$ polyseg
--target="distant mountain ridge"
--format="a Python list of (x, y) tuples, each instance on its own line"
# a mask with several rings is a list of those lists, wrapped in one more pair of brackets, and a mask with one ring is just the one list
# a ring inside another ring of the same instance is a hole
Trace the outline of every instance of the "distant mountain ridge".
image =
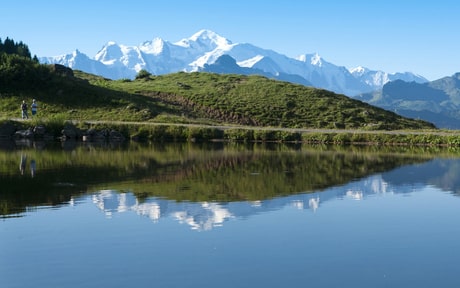
[[(38, 58), (41, 63), (60, 64), (75, 69), (113, 79), (129, 78), (133, 79), (138, 72), (143, 69), (157, 75), (172, 73), (180, 71), (214, 71), (221, 73), (238, 71), (244, 74), (259, 74), (272, 78), (316, 87), (351, 96), (381, 89), (386, 82), (394, 80), (414, 81), (418, 83), (423, 83), (429, 81), (422, 76), (407, 72), (391, 74), (381, 71), (375, 71), (361, 67), (350, 69), (327, 62), (317, 54), (304, 54), (296, 58), (291, 58), (271, 50), (260, 48), (248, 43), (234, 43), (210, 30), (201, 30), (188, 38), (172, 43), (156, 37), (151, 41), (146, 41), (137, 46), (127, 46), (108, 41), (93, 59), (77, 50), (71, 53), (59, 56)], [(225, 55), (232, 57), (234, 62), (228, 58), (216, 63), (218, 59)]]
[(268, 78), (272, 78), (283, 81), (300, 84), (307, 86), (314, 86), (304, 78), (298, 75), (292, 74), (281, 73), (273, 74), (257, 68), (251, 68), (238, 65), (235, 59), (228, 55), (224, 54), (217, 59), (213, 64), (204, 64), (204, 67), (199, 69), (198, 71), (226, 74), (259, 75), (264, 76)]
[(460, 129), (460, 73), (457, 73), (452, 76), (425, 83), (407, 82), (399, 80), (388, 82), (380, 90), (369, 93), (364, 93), (355, 97), (355, 98), (387, 110), (393, 111), (403, 116), (418, 119), (422, 119), (433, 123), (439, 128)]

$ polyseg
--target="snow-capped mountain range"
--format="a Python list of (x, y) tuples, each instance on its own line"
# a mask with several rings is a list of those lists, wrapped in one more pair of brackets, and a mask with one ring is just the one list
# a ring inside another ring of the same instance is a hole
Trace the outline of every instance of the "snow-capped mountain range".
[(110, 79), (133, 78), (142, 68), (156, 75), (166, 74), (181, 71), (189, 72), (200, 71), (206, 71), (222, 56), (227, 55), (234, 59), (238, 66), (242, 68), (245, 74), (257, 74), (262, 70), (264, 75), (277, 79), (284, 80), (305, 84), (347, 95), (352, 96), (380, 89), (386, 82), (394, 80), (401, 80), (411, 82), (423, 83), (429, 81), (422, 76), (407, 72), (391, 74), (381, 71), (376, 71), (361, 67), (350, 69), (327, 62), (316, 53), (300, 55), (296, 58), (291, 58), (271, 50), (258, 47), (248, 43), (234, 43), (210, 30), (201, 30), (188, 38), (172, 43), (159, 38), (144, 42), (137, 46), (128, 46), (109, 42), (92, 58), (76, 50), (72, 53), (53, 57), (43, 57), (39, 59), (41, 63), (60, 64), (75, 69), (102, 76)]

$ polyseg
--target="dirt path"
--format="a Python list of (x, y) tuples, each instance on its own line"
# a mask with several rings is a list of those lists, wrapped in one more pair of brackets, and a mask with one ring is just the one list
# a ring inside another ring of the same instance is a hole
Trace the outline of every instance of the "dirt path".
[[(460, 136), (460, 130), (400, 130), (372, 130), (350, 129), (325, 129), (303, 128), (293, 128), (271, 127), (248, 126), (236, 125), (216, 125), (198, 124), (176, 123), (167, 123), (132, 121), (93, 120), (69, 120), (73, 123), (77, 123), (82, 122), (90, 124), (109, 124), (124, 125), (122, 124), (131, 125), (154, 125), (177, 126), (204, 128), (214, 128), (223, 130), (234, 129), (261, 130), (295, 132), (303, 134), (306, 133), (331, 133), (338, 134), (342, 133), (355, 134), (378, 134), (401, 135), (421, 135), (426, 134), (426, 135), (449, 136), (449, 135), (456, 136)], [(9, 120), (21, 122), (31, 120), (29, 119), (13, 118)]]
[(348, 133), (352, 134), (356, 133), (363, 134), (378, 134), (401, 135), (421, 135), (425, 134), (430, 135), (446, 136), (451, 135), (456, 135), (460, 136), (460, 130), (422, 130), (418, 131), (414, 130), (413, 131), (407, 130), (392, 130), (388, 131), (384, 130), (371, 130), (349, 129), (320, 129), (298, 128), (265, 127), (251, 126), (225, 125), (217, 125), (195, 124), (173, 123), (138, 122), (99, 120), (87, 120), (82, 122), (93, 124), (116, 124), (120, 125), (124, 124), (131, 125), (156, 125), (179, 126), (205, 128), (214, 128), (223, 130), (232, 129), (262, 130), (279, 131), (306, 133)]

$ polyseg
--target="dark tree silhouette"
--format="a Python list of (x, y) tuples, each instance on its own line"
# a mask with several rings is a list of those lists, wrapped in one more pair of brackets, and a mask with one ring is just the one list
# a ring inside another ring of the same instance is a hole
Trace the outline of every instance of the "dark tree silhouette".
[(25, 44), (21, 41), (17, 43), (14, 40), (7, 37), (2, 43), (1, 37), (0, 40), (0, 53), (13, 54), (28, 58), (28, 59), (32, 59), (30, 51), (27, 45)]

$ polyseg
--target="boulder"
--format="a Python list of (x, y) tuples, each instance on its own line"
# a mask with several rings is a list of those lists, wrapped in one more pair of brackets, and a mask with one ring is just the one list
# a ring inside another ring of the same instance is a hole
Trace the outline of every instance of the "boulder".
[(43, 138), (45, 136), (46, 132), (46, 127), (43, 125), (38, 125), (33, 128), (33, 132), (35, 137)]
[(17, 139), (33, 139), (34, 137), (33, 129), (31, 128), (24, 130), (19, 130), (14, 133), (14, 137)]
[(57, 74), (68, 77), (74, 77), (74, 74), (72, 69), (63, 65), (57, 64), (50, 64), (51, 71), (52, 71)]
[(70, 123), (66, 123), (64, 126), (64, 127), (61, 132), (63, 140), (64, 139), (77, 139), (80, 135), (81, 133), (79, 129), (74, 125)]

